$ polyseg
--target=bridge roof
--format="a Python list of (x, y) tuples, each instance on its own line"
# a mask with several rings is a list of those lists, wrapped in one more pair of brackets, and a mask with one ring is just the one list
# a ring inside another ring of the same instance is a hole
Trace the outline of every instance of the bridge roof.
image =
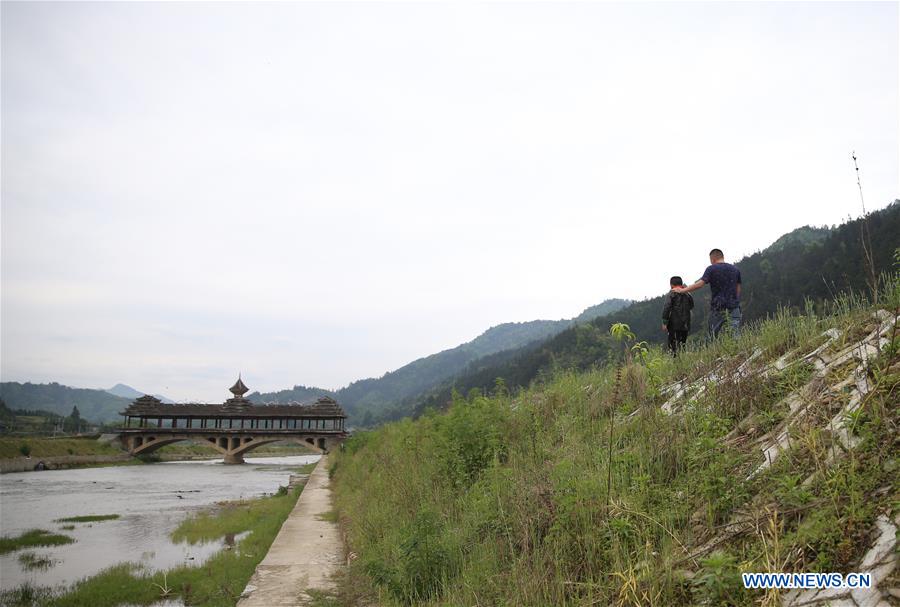
[(213, 418), (217, 417), (230, 418), (276, 417), (285, 418), (345, 418), (346, 414), (340, 405), (330, 397), (321, 397), (315, 402), (303, 404), (285, 404), (257, 405), (248, 400), (239, 398), (231, 399), (222, 404), (166, 404), (151, 396), (144, 396), (135, 400), (121, 415), (140, 417), (200, 417)]

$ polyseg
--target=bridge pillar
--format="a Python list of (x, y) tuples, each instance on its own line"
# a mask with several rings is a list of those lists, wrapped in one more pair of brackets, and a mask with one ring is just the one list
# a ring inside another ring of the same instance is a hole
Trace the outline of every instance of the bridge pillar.
[(245, 463), (242, 455), (237, 455), (229, 453), (224, 456), (224, 464), (243, 464)]

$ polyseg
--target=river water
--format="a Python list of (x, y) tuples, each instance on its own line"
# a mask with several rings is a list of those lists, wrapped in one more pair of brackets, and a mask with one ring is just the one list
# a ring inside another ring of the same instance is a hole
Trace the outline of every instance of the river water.
[[(62, 546), (32, 548), (0, 555), (0, 590), (8, 590), (26, 582), (36, 586), (66, 585), (121, 562), (136, 562), (150, 569), (166, 569), (183, 564), (199, 564), (224, 546), (224, 540), (194, 545), (173, 543), (168, 536), (189, 514), (208, 508), (221, 501), (255, 497), (276, 492), (281, 485), (287, 485), (290, 476), (297, 466), (317, 461), (320, 455), (247, 459), (244, 465), (223, 465), (221, 460), (166, 463), (113, 467), (16, 473), (0, 475), (0, 534), (11, 537), (35, 528), (62, 533), (76, 539), (75, 543)], [(120, 514), (120, 519), (90, 523), (76, 523), (74, 530), (61, 530), (63, 523), (53, 522), (61, 518), (97, 514)], [(25, 570), (18, 560), (23, 551), (51, 559), (53, 565), (43, 570)]]

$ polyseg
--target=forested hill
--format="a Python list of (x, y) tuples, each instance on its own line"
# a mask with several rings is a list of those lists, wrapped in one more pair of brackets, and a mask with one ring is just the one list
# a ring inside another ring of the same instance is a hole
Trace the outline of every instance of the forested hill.
[(424, 392), (433, 389), (481, 359), (503, 351), (517, 350), (525, 345), (540, 343), (577, 323), (587, 321), (623, 308), (632, 302), (621, 299), (610, 299), (588, 308), (575, 318), (559, 320), (539, 320), (516, 323), (505, 323), (492, 327), (471, 341), (458, 346), (414, 361), (379, 378), (372, 378), (356, 381), (337, 391), (301, 386), (276, 392), (250, 394), (249, 398), (255, 402), (302, 402), (324, 395), (332, 396), (342, 403), (351, 415), (369, 413), (367, 421), (383, 416), (384, 408), (419, 397)]
[[(803, 308), (806, 298), (818, 305), (843, 291), (866, 291), (866, 275), (860, 239), (862, 220), (854, 220), (834, 228), (801, 228), (781, 237), (771, 247), (739, 260), (736, 264), (742, 272), (743, 288), (742, 306), (745, 322), (752, 322), (774, 314), (780, 307)], [(499, 377), (511, 388), (524, 386), (553, 368), (585, 369), (604, 361), (613, 347), (608, 330), (613, 323), (627, 323), (641, 341), (662, 342), (666, 335), (661, 329), (661, 315), (665, 294), (639, 302), (587, 323), (576, 325), (539, 344), (531, 344), (518, 351), (506, 352), (480, 360), (423, 398), (403, 403), (392, 412), (391, 419), (433, 406), (441, 407), (448, 402), (453, 388), (464, 394), (473, 389), (491, 390)], [(870, 214), (868, 219), (875, 264), (879, 272), (893, 268), (895, 251), (900, 245), (900, 199), (882, 210)], [(692, 331), (694, 335), (705, 331), (708, 319), (709, 287), (694, 293), (695, 303)], [(705, 260), (698, 260), (698, 269), (705, 265)], [(685, 277), (693, 281), (697, 276)]]
[(39, 384), (12, 382), (2, 382), (0, 386), (0, 397), (10, 409), (41, 410), (66, 416), (72, 412), (73, 407), (77, 406), (82, 418), (94, 422), (112, 421), (119, 418), (119, 412), (128, 407), (133, 400), (113, 395), (103, 390), (73, 388), (56, 383)]
[(272, 392), (263, 393), (253, 392), (248, 395), (248, 399), (256, 403), (282, 403), (286, 404), (295, 403), (302, 403), (314, 400), (321, 396), (327, 396), (337, 399), (337, 394), (333, 391), (322, 388), (303, 386), (305, 385), (295, 385), (293, 388)]

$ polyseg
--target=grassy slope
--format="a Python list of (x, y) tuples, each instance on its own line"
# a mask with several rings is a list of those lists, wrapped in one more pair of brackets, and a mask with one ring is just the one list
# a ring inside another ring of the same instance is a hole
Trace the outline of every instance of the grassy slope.
[[(776, 605), (777, 595), (740, 590), (738, 571), (848, 571), (862, 553), (875, 516), (899, 506), (896, 476), (900, 378), (897, 338), (868, 369), (875, 386), (853, 421), (860, 445), (829, 467), (825, 461), (839, 449), (830, 441), (826, 421), (842, 404), (840, 395), (816, 404), (817, 421), (792, 429), (792, 448), (764, 473), (745, 481), (762, 457), (751, 440), (776, 426), (787, 412), (782, 398), (807, 383), (812, 369), (799, 363), (766, 378), (754, 375), (713, 384), (673, 416), (661, 413), (661, 387), (678, 380), (701, 378), (719, 363), (732, 370), (757, 347), (764, 351), (757, 363), (771, 362), (788, 350), (810, 351), (823, 342), (822, 332), (832, 326), (857, 337), (872, 325), (871, 309), (843, 301), (824, 317), (782, 315), (745, 332), (745, 336), (690, 351), (675, 361), (652, 348), (643, 364), (626, 365), (618, 380), (614, 366), (582, 373), (561, 373), (545, 384), (517, 394), (455, 400), (448, 412), (398, 422), (353, 438), (333, 463), (337, 507), (352, 550), (358, 553), (345, 582), (359, 596), (361, 587), (382, 605), (422, 604), (445, 605)], [(705, 552), (697, 550), (735, 520), (752, 522)], [(889, 310), (900, 307), (900, 284), (895, 277)]]
[(125, 452), (110, 443), (102, 443), (94, 439), (58, 439), (22, 437), (8, 438), (0, 438), (0, 459), (22, 457), (21, 446), (26, 445), (30, 450), (30, 456), (34, 458), (73, 455), (120, 455)]

